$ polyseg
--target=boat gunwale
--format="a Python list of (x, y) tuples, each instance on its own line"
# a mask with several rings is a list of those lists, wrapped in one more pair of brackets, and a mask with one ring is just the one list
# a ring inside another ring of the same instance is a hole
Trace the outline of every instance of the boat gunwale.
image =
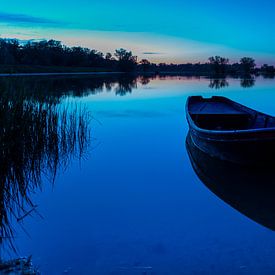
[[(195, 123), (190, 114), (189, 111), (190, 100), (195, 97), (203, 99), (205, 99), (204, 97), (200, 96), (189, 96), (187, 99), (186, 104), (186, 108), (185, 106), (186, 112), (187, 120), (190, 126), (191, 127), (198, 132), (202, 133), (216, 136), (221, 135), (225, 135), (229, 136), (237, 134), (243, 135), (242, 134), (260, 133), (264, 133), (275, 132), (275, 127), (261, 128), (251, 129), (231, 130), (210, 130), (198, 127)], [(257, 111), (238, 103), (231, 100), (225, 97), (219, 96), (213, 96), (208, 99), (221, 99), (224, 101), (230, 102), (231, 104), (236, 105), (242, 109), (246, 109), (247, 111), (263, 115), (267, 117), (269, 117), (273, 118), (273, 117), (264, 113), (260, 112)]]

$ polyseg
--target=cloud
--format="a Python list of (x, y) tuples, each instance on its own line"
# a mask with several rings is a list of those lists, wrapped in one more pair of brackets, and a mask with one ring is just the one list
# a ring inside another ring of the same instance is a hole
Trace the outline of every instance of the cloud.
[[(18, 44), (25, 45), (30, 42), (31, 43), (39, 42), (44, 41), (49, 39), (44, 38), (40, 38), (42, 39), (18, 39), (16, 40), (20, 43)], [(16, 38), (11, 38), (12, 40)]]
[(156, 52), (144, 52), (141, 54), (148, 55), (155, 55), (162, 54), (164, 53)]
[(10, 24), (19, 23), (31, 24), (56, 25), (60, 23), (60, 22), (53, 20), (45, 18), (40, 17), (36, 17), (23, 14), (16, 14), (10, 13), (0, 12), (0, 22), (2, 23), (6, 23)]

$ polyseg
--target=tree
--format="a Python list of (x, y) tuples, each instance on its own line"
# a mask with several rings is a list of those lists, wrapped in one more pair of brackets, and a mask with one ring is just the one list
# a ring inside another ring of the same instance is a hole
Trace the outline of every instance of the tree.
[(127, 72), (131, 72), (135, 70), (136, 69), (137, 61), (137, 57), (132, 55), (132, 52), (126, 50), (122, 48), (116, 50), (114, 55), (117, 57), (118, 61), (118, 66), (121, 71)]
[(229, 59), (227, 58), (222, 57), (218, 56), (214, 56), (216, 57), (210, 57), (209, 60), (210, 64), (212, 67), (215, 74), (224, 74), (226, 69), (226, 65), (229, 63)]
[(105, 59), (107, 60), (111, 60), (112, 58), (112, 54), (108, 52), (107, 54), (106, 52)]
[(151, 63), (146, 59), (142, 59), (139, 63), (141, 67), (142, 71), (145, 71), (143, 72), (148, 71), (149, 71)]
[(243, 71), (245, 74), (248, 74), (252, 73), (256, 66), (255, 61), (253, 58), (247, 57), (243, 57), (240, 61), (241, 66)]
[(15, 64), (20, 63), (19, 44), (17, 40), (13, 39), (0, 39), (0, 63), (3, 64)]
[(275, 67), (271, 65), (263, 64), (265, 65), (262, 65), (261, 69), (260, 69), (263, 74), (266, 75), (274, 76), (275, 72)]

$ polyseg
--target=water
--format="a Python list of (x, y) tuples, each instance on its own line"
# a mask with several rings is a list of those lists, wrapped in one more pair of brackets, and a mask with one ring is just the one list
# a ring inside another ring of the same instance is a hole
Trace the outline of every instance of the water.
[[(103, 76), (98, 78), (88, 77), (69, 78), (61, 77), (49, 78), (1, 79), (0, 83), (3, 91), (23, 93), (25, 97), (39, 101), (50, 101), (62, 106), (69, 104), (69, 111), (75, 105), (85, 107), (91, 114), (91, 144), (87, 145), (81, 159), (75, 154), (69, 157), (65, 166), (59, 167), (54, 183), (43, 178), (41, 188), (33, 188), (29, 195), (38, 212), (34, 211), (20, 222), (24, 229), (23, 231), (14, 218), (12, 224), (16, 230), (14, 242), (19, 255), (32, 255), (33, 262), (43, 274), (61, 274), (65, 272), (69, 274), (274, 274), (275, 236), (273, 231), (249, 218), (233, 208), (212, 192), (199, 178), (193, 169), (187, 153), (185, 143), (188, 127), (185, 117), (185, 103), (188, 96), (201, 94), (205, 96), (222, 95), (258, 110), (275, 116), (275, 80), (258, 77), (256, 82), (237, 79), (227, 79), (227, 82), (216, 82), (203, 78), (169, 77), (157, 78), (130, 78), (114, 76), (110, 77)], [(7, 247), (3, 253), (11, 257), (15, 253)]]

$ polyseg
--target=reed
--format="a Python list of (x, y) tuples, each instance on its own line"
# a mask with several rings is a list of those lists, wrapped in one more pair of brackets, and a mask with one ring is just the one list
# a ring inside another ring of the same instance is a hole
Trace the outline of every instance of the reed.
[(90, 143), (90, 114), (86, 109), (76, 105), (62, 104), (61, 105), (51, 102), (42, 103), (36, 100), (31, 100), (24, 97), (4, 96), (0, 96), (0, 208), (0, 242), (3, 244), (6, 239), (10, 247), (15, 250), (12, 240), (14, 234), (14, 230), (11, 226), (11, 221), (15, 218), (18, 222), (22, 222), (25, 216), (32, 214), (36, 207), (32, 200), (32, 195), (37, 189), (41, 189), (45, 179), (53, 183), (58, 172), (66, 169), (73, 159), (81, 159), (87, 154)]

